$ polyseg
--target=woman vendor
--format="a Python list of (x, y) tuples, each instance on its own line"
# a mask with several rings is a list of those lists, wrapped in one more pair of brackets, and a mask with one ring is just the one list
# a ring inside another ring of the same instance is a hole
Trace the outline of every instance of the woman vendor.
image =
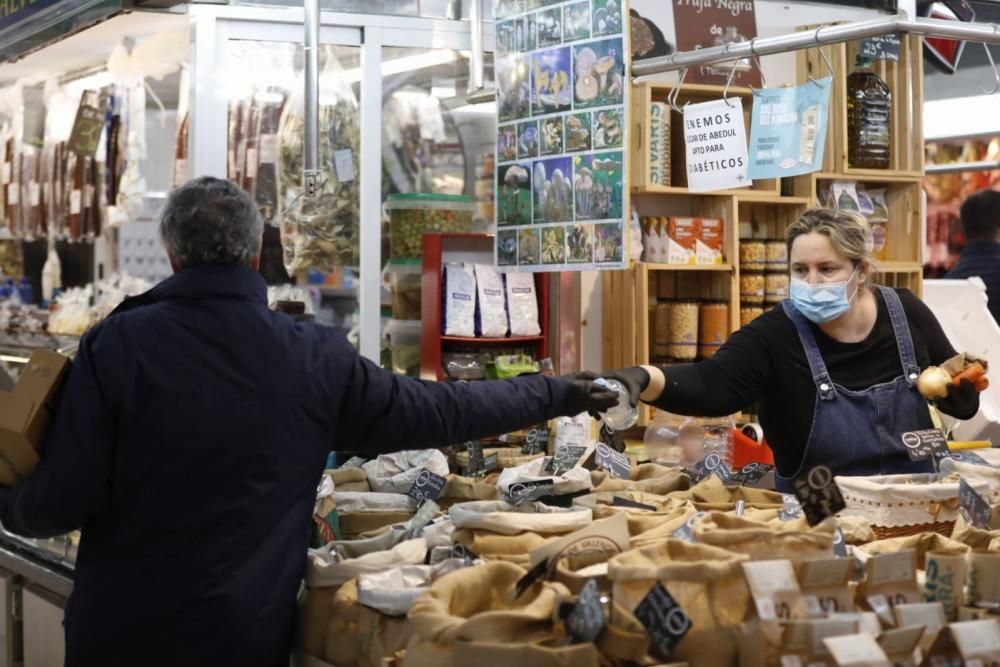
[[(920, 370), (944, 362), (956, 354), (930, 309), (908, 290), (872, 285), (871, 233), (865, 219), (857, 214), (816, 208), (807, 212), (786, 231), (791, 275), (790, 298), (733, 334), (712, 358), (697, 363), (667, 367), (643, 366), (607, 373), (627, 384), (634, 404), (640, 399), (668, 412), (687, 415), (716, 416), (730, 415), (756, 402), (765, 437), (775, 456), (778, 489), (789, 491), (793, 480), (821, 463), (840, 475), (868, 475), (933, 471), (928, 460), (911, 461), (901, 441), (902, 433), (933, 427), (927, 402), (916, 389)], [(970, 419), (979, 409), (978, 391), (965, 379), (957, 385), (948, 384), (947, 395), (936, 402), (941, 411), (959, 419)]]

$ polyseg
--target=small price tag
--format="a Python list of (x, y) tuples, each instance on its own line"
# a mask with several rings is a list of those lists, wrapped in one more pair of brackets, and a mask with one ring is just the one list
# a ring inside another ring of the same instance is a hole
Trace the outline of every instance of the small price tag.
[(365, 461), (362, 457), (354, 456), (345, 462), (338, 468), (342, 469), (357, 468), (361, 468)]
[(626, 449), (625, 443), (618, 432), (610, 428), (605, 424), (602, 423), (600, 429), (600, 441), (606, 444), (616, 452), (624, 453)]
[(546, 496), (554, 495), (554, 480), (548, 479), (534, 481), (515, 483), (510, 486), (505, 500), (510, 504), (519, 505), (526, 502), (535, 501)]
[(890, 604), (885, 595), (878, 594), (868, 597), (867, 602), (874, 613), (884, 622), (891, 626), (895, 626), (895, 621)]
[(626, 480), (630, 479), (631, 473), (631, 463), (629, 458), (623, 454), (616, 451), (604, 443), (598, 443), (596, 447), (596, 465), (607, 470), (611, 477)]
[(820, 617), (824, 615), (823, 609), (816, 595), (809, 594), (802, 597), (803, 607), (805, 612), (808, 617)]
[(259, 160), (261, 165), (270, 164), (276, 164), (278, 160), (278, 140), (277, 135), (271, 134), (262, 134), (259, 139)]
[(713, 452), (706, 457), (698, 466), (703, 466), (706, 471), (711, 474), (715, 474), (719, 479), (725, 483), (729, 483), (733, 481), (733, 473), (729, 467), (718, 453)]
[(693, 483), (698, 483), (708, 477), (709, 473), (700, 466), (693, 468), (683, 468), (682, 471), (691, 479)]
[(424, 500), (414, 515), (407, 523), (407, 527), (404, 533), (406, 539), (413, 539), (421, 535), (424, 528), (441, 512), (441, 508), (431, 499)]
[(530, 430), (526, 435), (526, 439), (521, 451), (523, 455), (533, 455), (547, 451), (549, 438), (549, 429), (546, 427), (538, 427)]
[(7, 201), (8, 205), (13, 206), (18, 205), (19, 201), (19, 185), (16, 183), (12, 183), (7, 186)]
[(420, 504), (427, 500), (433, 501), (438, 499), (441, 495), (447, 482), (446, 478), (438, 475), (426, 469), (421, 470), (413, 484), (409, 490), (407, 495), (415, 500)]
[(30, 181), (28, 187), (30, 207), (38, 207), (41, 203), (41, 191), (40, 184), (34, 181)]
[(821, 465), (813, 468), (803, 477), (796, 479), (794, 483), (795, 494), (801, 504), (807, 520), (810, 526), (814, 526), (845, 508), (846, 504), (829, 468)]
[(334, 152), (334, 166), (337, 178), (342, 183), (347, 183), (355, 180), (355, 169), (353, 159), (353, 154), (351, 149), (341, 149)]
[(860, 41), (859, 46), (859, 54), (865, 58), (899, 62), (900, 56), (900, 42), (898, 34), (889, 34), (868, 38)]
[(734, 479), (738, 485), (749, 485), (756, 484), (770, 472), (774, 470), (774, 465), (751, 462), (742, 468), (739, 472), (734, 475)]
[(462, 544), (457, 543), (452, 546), (451, 553), (451, 557), (464, 560), (467, 564), (471, 564), (479, 558), (475, 553), (463, 546)]
[(836, 558), (844, 558), (848, 557), (847, 547), (842, 529), (838, 526), (834, 534), (833, 545), (833, 551)]
[(470, 441), (466, 443), (466, 448), (468, 453), (469, 459), (468, 465), (465, 471), (467, 477), (472, 477), (481, 476), (485, 474), (485, 462), (481, 441)]
[(77, 215), (81, 213), (82, 207), (82, 194), (80, 190), (72, 190), (69, 198), (70, 206), (70, 215)]
[(634, 611), (634, 615), (643, 625), (651, 636), (656, 647), (663, 657), (668, 657), (676, 646), (693, 627), (690, 619), (660, 582), (656, 582)]
[(586, 452), (586, 448), (581, 446), (571, 446), (565, 445), (559, 447), (556, 452), (554, 457), (549, 460), (545, 467), (545, 472), (552, 475), (559, 476), (575, 467)]
[(533, 585), (538, 581), (546, 577), (548, 573), (549, 563), (549, 559), (542, 559), (517, 582), (515, 590), (515, 599), (519, 598)]
[(783, 507), (779, 514), (779, 518), (784, 521), (791, 521), (796, 519), (802, 515), (802, 507), (798, 500), (794, 495), (788, 494), (783, 494)]
[(498, 456), (497, 452), (492, 454), (484, 457), (483, 462), (483, 473), (487, 474), (494, 471), (498, 468)]
[(949, 453), (949, 457), (956, 461), (964, 463), (993, 467), (991, 463), (990, 463), (974, 452), (968, 451), (955, 451)]
[(651, 511), (656, 511), (657, 508), (653, 506), (640, 503), (616, 496), (612, 499), (612, 506), (630, 508)]
[(582, 587), (578, 600), (566, 620), (566, 627), (574, 641), (578, 643), (594, 642), (604, 629), (606, 622), (605, 613), (596, 581), (591, 579)]
[(770, 598), (766, 597), (755, 600), (755, 604), (758, 616), (761, 620), (777, 620), (777, 615), (774, 601)]
[(970, 524), (977, 528), (984, 530), (989, 530), (992, 522), (992, 509), (990, 504), (963, 478), (959, 485), (959, 491), (960, 511), (964, 519)]
[(695, 543), (697, 541), (693, 533), (693, 526), (696, 519), (704, 514), (704, 512), (698, 512), (687, 520), (683, 525), (672, 533), (672, 537), (691, 543)]
[(946, 439), (943, 433), (937, 429), (927, 429), (918, 431), (906, 432), (901, 435), (902, 442), (910, 459), (914, 461), (930, 459), (937, 461), (950, 455)]
[(10, 162), (4, 162), (2, 165), (2, 169), (0, 169), (0, 183), (5, 185), (10, 183), (12, 174), (12, 166)]

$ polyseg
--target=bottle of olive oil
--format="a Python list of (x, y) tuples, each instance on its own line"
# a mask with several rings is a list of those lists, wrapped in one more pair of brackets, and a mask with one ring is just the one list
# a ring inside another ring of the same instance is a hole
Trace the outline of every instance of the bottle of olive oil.
[(859, 55), (857, 59), (857, 69), (847, 77), (848, 145), (848, 161), (851, 167), (874, 169), (888, 169), (890, 165), (890, 139), (891, 93), (888, 87), (871, 68), (871, 61)]

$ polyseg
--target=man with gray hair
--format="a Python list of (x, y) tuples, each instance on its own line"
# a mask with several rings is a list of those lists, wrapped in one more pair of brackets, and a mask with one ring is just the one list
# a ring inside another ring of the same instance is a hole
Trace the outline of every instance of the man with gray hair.
[(616, 403), (617, 395), (592, 384), (590, 375), (550, 378), (537, 375), (496, 382), (432, 383), (395, 376), (361, 357), (340, 333), (267, 310), (266, 285), (257, 271), (263, 225), (249, 196), (228, 181), (203, 177), (172, 191), (162, 215), (161, 230), (175, 275), (143, 295), (128, 300), (82, 338), (37, 470), (16, 488), (0, 491), (0, 519), (6, 529), (26, 536), (47, 537), (82, 528), (72, 596), (66, 611), (67, 665), (230, 665), (270, 667), (288, 664), (297, 591), (303, 575), (316, 488), (330, 450), (381, 452), (446, 444), (520, 428), (558, 416), (605, 410)]

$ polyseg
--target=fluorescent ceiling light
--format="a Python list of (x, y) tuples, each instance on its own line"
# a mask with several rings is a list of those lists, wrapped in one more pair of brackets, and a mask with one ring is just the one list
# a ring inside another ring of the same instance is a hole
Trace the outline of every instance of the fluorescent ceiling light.
[(967, 97), (928, 101), (924, 103), (924, 140), (938, 140), (951, 138), (968, 137), (1000, 134), (1000, 95), (980, 95)]

